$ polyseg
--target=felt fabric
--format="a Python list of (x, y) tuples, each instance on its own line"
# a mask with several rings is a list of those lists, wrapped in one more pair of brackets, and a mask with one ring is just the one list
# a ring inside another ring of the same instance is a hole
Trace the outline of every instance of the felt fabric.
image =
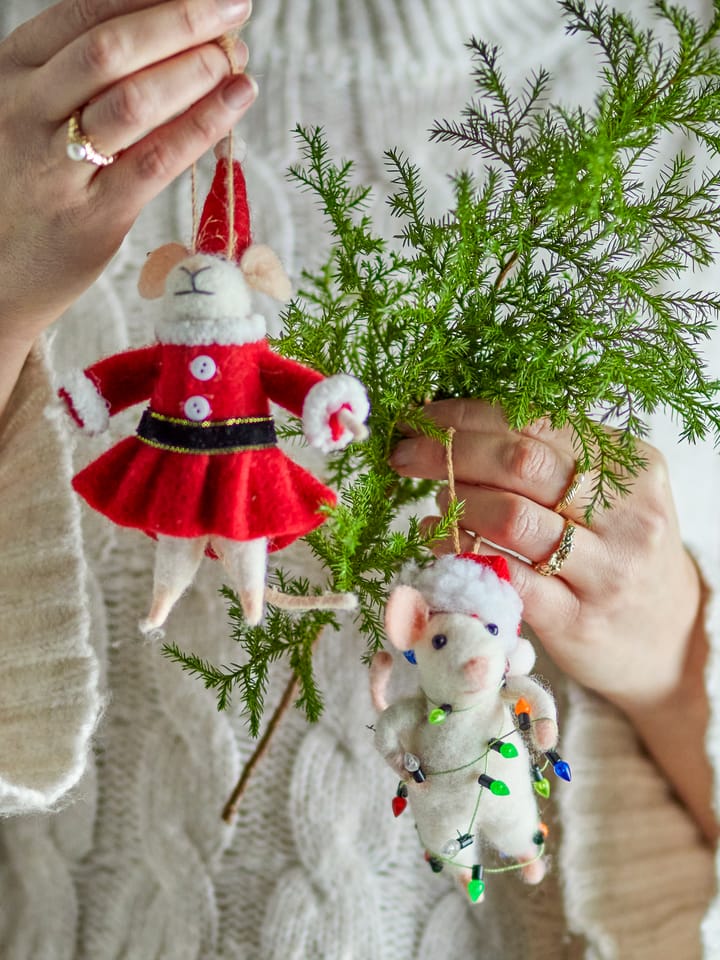
[[(106, 449), (108, 439), (80, 436), (63, 412), (68, 429), (49, 443), (43, 409), (50, 400), (48, 372), (64, 383), (68, 371), (151, 340), (160, 305), (137, 300), (136, 282), (147, 253), (172, 237), (191, 237), (187, 178), (152, 203), (93, 290), (73, 307), (55, 330), (49, 367), (28, 365), (0, 431), (0, 564), (3, 762), (17, 784), (28, 784), (31, 770), (53, 771), (54, 791), (1, 802), (0, 832), (0, 955), (6, 960), (467, 960), (716, 960), (720, 941), (719, 910), (706, 914), (716, 886), (713, 857), (622, 715), (598, 697), (565, 685), (538, 645), (541, 672), (559, 698), (562, 755), (573, 765), (573, 785), (558, 785), (542, 813), (550, 828), (550, 870), (540, 886), (529, 889), (512, 873), (489, 880), (484, 903), (471, 906), (444, 874), (434, 875), (424, 861), (410, 812), (395, 820), (390, 806), (399, 780), (373, 749), (364, 639), (349, 616), (317, 645), (315, 668), (326, 711), (313, 726), (296, 710), (285, 717), (231, 828), (218, 813), (254, 746), (237, 703), (221, 713), (212, 694), (137, 638), (137, 621), (146, 614), (156, 545), (85, 508), (70, 486), (71, 475)], [(470, 61), (462, 45), (472, 33), (502, 48), (502, 67), (517, 91), (528, 68), (543, 63), (556, 75), (553, 99), (593, 98), (586, 46), (564, 36), (557, 5), (540, 0), (499, 3), (460, 0), (262, 0), (245, 33), (263, 95), (241, 126), (250, 147), (245, 165), (256, 236), (269, 239), (296, 281), (327, 249), (327, 227), (313, 200), (287, 179), (285, 170), (299, 159), (291, 131), (298, 122), (323, 125), (336, 153), (357, 161), (351, 177), (374, 188), (369, 211), (385, 237), (398, 232), (384, 198), (393, 188), (381, 155), (396, 144), (420, 166), (428, 186), (427, 210), (441, 215), (450, 199), (448, 172), (477, 159), (426, 139), (434, 117), (454, 117), (470, 92)], [(680, 445), (672, 424), (657, 415), (650, 439), (667, 453), (683, 531), (710, 583), (718, 585), (720, 459), (710, 444)], [(220, 564), (206, 564), (167, 622), (167, 639), (219, 665), (244, 660), (216, 593), (224, 578)], [(720, 751), (720, 617), (707, 617), (714, 659), (709, 675), (716, 705), (706, 747), (716, 764)], [(299, 542), (282, 553), (282, 569), (322, 585), (324, 576)], [(4, 32), (51, 0), (5, 0), (0, 9)], [(270, 672), (266, 703), (274, 708), (289, 678), (280, 662)], [(415, 669), (398, 663), (392, 699), (417, 688)], [(117, 441), (135, 429), (137, 410), (112, 417), (109, 438)], [(94, 744), (84, 718), (96, 714), (100, 692), (107, 702)], [(210, 155), (199, 164), (200, 183), (210, 183), (216, 166)], [(316, 474), (323, 458), (304, 447), (297, 454)], [(638, 0), (615, 0), (613, 6), (645, 18)], [(83, 672), (88, 643), (99, 670)], [(710, 362), (720, 364), (720, 342), (707, 345)], [(76, 714), (59, 710), (68, 695), (81, 706)], [(710, 3), (700, 0), (690, 5), (709, 17)], [(707, 282), (720, 282), (718, 267), (708, 269)], [(269, 316), (272, 336), (282, 328)]]
[[(421, 760), (425, 781), (417, 784), (410, 773), (406, 774), (409, 800), (422, 849), (434, 856), (442, 855), (445, 844), (468, 832), (474, 840), (460, 856), (448, 858), (447, 868), (450, 873), (493, 859), (482, 847), (487, 842), (508, 857), (531, 860), (538, 852), (533, 839), (539, 828), (540, 818), (530, 776), (528, 752), (512, 720), (509, 707), (496, 695), (471, 710), (452, 712), (442, 724), (430, 724), (427, 719), (432, 704), (424, 697), (398, 701), (379, 717), (376, 724), (376, 743), (383, 754), (392, 745), (415, 754)], [(488, 741), (499, 736), (516, 747), (517, 755), (508, 759), (487, 747)], [(502, 781), (508, 788), (508, 795), (497, 795), (477, 782), (481, 775)], [(449, 688), (444, 694), (451, 702), (454, 694)]]
[[(420, 572), (411, 571), (422, 586), (410, 587), (403, 583), (392, 592), (387, 606), (385, 626), (389, 641), (402, 651), (412, 642), (417, 666), (413, 673), (420, 683), (418, 695), (393, 703), (379, 715), (375, 728), (376, 747), (400, 776), (404, 766), (411, 773), (404, 775), (421, 845), (431, 857), (440, 858), (450, 873), (463, 876), (473, 864), (488, 862), (482, 847), (487, 841), (506, 856), (532, 863), (522, 868), (535, 883), (544, 876), (540, 845), (535, 842), (540, 820), (531, 779), (528, 746), (511, 716), (510, 691), (505, 689), (506, 653), (504, 638), (486, 627), (489, 622), (502, 624), (517, 592), (490, 567), (475, 559), (448, 555)], [(550, 694), (529, 677), (518, 680), (532, 716), (543, 721), (548, 738), (534, 727), (530, 735), (537, 751), (556, 746), (556, 709)], [(401, 757), (408, 752), (415, 755), (425, 778), (418, 784)], [(477, 605), (472, 613), (446, 612), (467, 593)], [(498, 737), (515, 747), (515, 757), (506, 757), (488, 746)], [(464, 850), (450, 853), (446, 845), (465, 833), (469, 838)], [(429, 721), (430, 710), (445, 705), (446, 716), (440, 724)], [(502, 782), (502, 792), (496, 794), (492, 787), (495, 780)], [(463, 589), (452, 593), (460, 582)]]
[(161, 304), (162, 316), (156, 324), (157, 339), (164, 343), (199, 345), (205, 343), (228, 345), (248, 343), (262, 339), (266, 333), (266, 324), (263, 316), (253, 312), (251, 289), (238, 265), (221, 257), (207, 254), (194, 254), (174, 265), (167, 276)]
[(507, 653), (511, 653), (518, 642), (518, 629), (522, 612), (522, 601), (513, 586), (489, 566), (482, 565), (473, 557), (448, 555), (439, 558), (433, 563), (423, 568), (410, 564), (401, 574), (402, 582), (411, 585), (421, 592), (434, 612), (451, 611), (480, 617), (485, 623), (493, 622), (498, 628), (498, 635)]
[(369, 412), (368, 397), (362, 384), (355, 378), (346, 374), (337, 374), (315, 383), (307, 393), (302, 410), (303, 429), (306, 437), (311, 444), (325, 453), (344, 448), (352, 438), (350, 431), (344, 428), (337, 417), (342, 409), (351, 411), (359, 422), (365, 422)]
[(107, 429), (109, 422), (109, 413), (107, 403), (100, 395), (94, 383), (81, 371), (74, 371), (69, 376), (64, 386), (60, 389), (60, 394), (76, 424), (89, 435), (100, 433)]
[[(161, 360), (159, 346), (155, 344), (99, 360), (82, 373), (78, 372), (69, 376), (63, 389), (68, 396), (77, 415), (85, 422), (82, 409), (89, 404), (78, 402), (79, 391), (76, 384), (90, 383), (94, 388), (95, 404), (104, 406), (108, 416), (113, 416), (125, 409), (147, 399), (150, 395), (152, 384), (159, 373)], [(108, 419), (99, 423), (100, 429), (107, 429)]]
[[(276, 445), (225, 452), (170, 449), (138, 435), (125, 438), (78, 474), (72, 484), (92, 507), (120, 525), (138, 528), (148, 533), (191, 538), (214, 535), (236, 540), (268, 538), (270, 550), (280, 549), (324, 522), (320, 505), (334, 505), (336, 498), (332, 491), (287, 457)], [(86, 372), (107, 402), (111, 414), (148, 397), (152, 414), (197, 430), (227, 421), (268, 419), (271, 400), (299, 415), (308, 392), (323, 379), (319, 374), (273, 352), (263, 340), (238, 346), (159, 344), (100, 361)]]
[[(211, 188), (205, 201), (200, 220), (197, 241), (197, 250), (206, 253), (224, 255), (228, 252), (230, 225), (228, 214), (228, 177), (230, 161), (227, 157), (219, 157)], [(252, 240), (246, 183), (240, 163), (236, 161), (233, 165), (234, 225), (235, 238), (233, 252), (234, 259), (239, 259), (244, 251), (250, 246)]]

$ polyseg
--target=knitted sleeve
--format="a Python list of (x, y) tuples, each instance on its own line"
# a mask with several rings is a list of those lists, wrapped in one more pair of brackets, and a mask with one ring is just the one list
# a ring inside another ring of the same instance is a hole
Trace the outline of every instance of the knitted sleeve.
[(645, 755), (628, 720), (604, 700), (581, 688), (571, 686), (563, 737), (563, 755), (571, 760), (574, 778), (569, 790), (558, 792), (563, 836), (560, 853), (566, 917), (570, 931), (586, 936), (593, 960), (611, 960), (628, 957), (638, 960), (676, 956), (694, 960), (715, 955), (703, 950), (702, 926), (715, 891), (715, 874), (712, 852), (702, 840), (694, 823), (652, 761)]
[(29, 358), (0, 424), (0, 739), (0, 811), (2, 815), (48, 809), (78, 781), (85, 767), (89, 743), (99, 710), (96, 659), (89, 643), (89, 616), (78, 507), (70, 486), (71, 462), (63, 425), (59, 419), (42, 348), (36, 348)]

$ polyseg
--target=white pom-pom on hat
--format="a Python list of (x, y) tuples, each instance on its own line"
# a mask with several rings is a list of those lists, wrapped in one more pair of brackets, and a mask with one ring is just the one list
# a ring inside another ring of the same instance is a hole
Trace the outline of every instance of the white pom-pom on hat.
[[(232, 141), (232, 151), (234, 160), (241, 163), (246, 159), (248, 150), (247, 143), (244, 139), (234, 135)], [(214, 149), (214, 154), (217, 160), (230, 158), (230, 137), (225, 135), (216, 145)]]

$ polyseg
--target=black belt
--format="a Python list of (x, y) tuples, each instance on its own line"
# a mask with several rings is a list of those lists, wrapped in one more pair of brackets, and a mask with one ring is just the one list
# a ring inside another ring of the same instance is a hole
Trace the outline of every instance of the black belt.
[(197, 422), (178, 418), (170, 418), (146, 408), (137, 429), (139, 439), (152, 446), (173, 452), (205, 454), (228, 453), (252, 449), (261, 449), (277, 445), (273, 417), (238, 418), (227, 420)]

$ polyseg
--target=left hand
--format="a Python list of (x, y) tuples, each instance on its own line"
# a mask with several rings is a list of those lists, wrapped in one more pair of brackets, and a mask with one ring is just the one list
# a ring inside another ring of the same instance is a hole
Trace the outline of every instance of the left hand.
[[(590, 529), (582, 523), (591, 478), (587, 478), (563, 516), (554, 511), (576, 473), (571, 430), (554, 430), (541, 421), (517, 433), (509, 429), (501, 409), (477, 400), (448, 400), (429, 404), (426, 413), (443, 428), (455, 427), (453, 458), (457, 498), (465, 503), (461, 526), (504, 550), (519, 554), (531, 563), (507, 555), (513, 583), (524, 601), (524, 617), (541, 639), (548, 653), (569, 676), (630, 712), (649, 707), (671, 694), (681, 684), (689, 645), (698, 619), (701, 592), (698, 573), (682, 542), (663, 455), (647, 444), (638, 444), (647, 466), (632, 482), (630, 495), (619, 497), (611, 510), (596, 510)], [(440, 480), (447, 478), (444, 446), (423, 436), (415, 436), (400, 441), (389, 462), (401, 475)], [(556, 550), (568, 518), (576, 525), (573, 549), (556, 576), (541, 576), (531, 565), (545, 560)], [(462, 532), (461, 550), (471, 550), (476, 536)], [(438, 498), (442, 510), (447, 506), (448, 495), (446, 490)], [(501, 552), (482, 543), (483, 553)], [(444, 544), (438, 552), (447, 552), (453, 546)]]

